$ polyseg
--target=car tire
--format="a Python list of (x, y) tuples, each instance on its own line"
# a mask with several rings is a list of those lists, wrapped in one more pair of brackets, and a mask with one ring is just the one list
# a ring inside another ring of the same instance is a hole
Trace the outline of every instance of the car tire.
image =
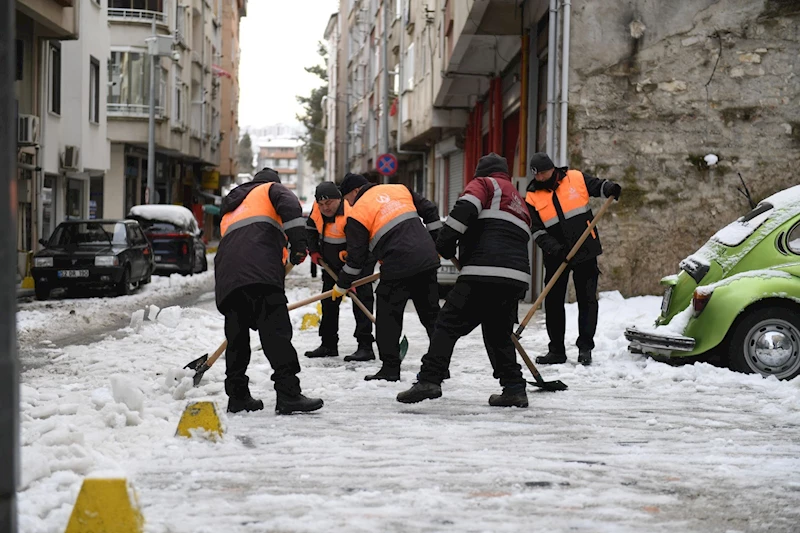
[(775, 305), (745, 311), (730, 329), (727, 347), (729, 368), (744, 373), (759, 373), (765, 376), (774, 376), (782, 380), (789, 380), (800, 374), (800, 313), (795, 309), (788, 306)]
[(117, 294), (120, 296), (130, 295), (133, 291), (131, 279), (131, 274), (130, 267), (127, 265), (123, 273), (122, 279), (117, 285)]
[(206, 272), (208, 269), (208, 261), (206, 256), (205, 254), (203, 255), (202, 266), (200, 272)]
[(49, 286), (44, 284), (35, 284), (34, 290), (36, 299), (40, 301), (46, 300), (49, 298), (51, 290)]
[(151, 279), (153, 271), (153, 269), (151, 269), (147, 275), (147, 276), (143, 278), (140, 282), (141, 285), (146, 285), (151, 283)]

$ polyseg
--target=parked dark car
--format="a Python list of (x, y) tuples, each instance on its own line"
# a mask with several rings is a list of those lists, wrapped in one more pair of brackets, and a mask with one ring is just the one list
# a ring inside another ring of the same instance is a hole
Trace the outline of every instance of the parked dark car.
[(199, 229), (196, 219), (190, 210), (182, 206), (152, 204), (135, 206), (129, 212), (129, 218), (136, 220), (142, 227), (153, 248), (156, 273), (172, 273), (191, 274), (206, 271), (208, 267), (206, 255), (206, 245), (201, 239), (204, 231)]
[(60, 223), (48, 240), (40, 239), (44, 249), (35, 254), (32, 272), (35, 283), (35, 294), (38, 300), (47, 300), (52, 289), (60, 288), (73, 289), (88, 287), (112, 288), (117, 295), (128, 295), (140, 284), (149, 284), (154, 269), (153, 250), (138, 223), (132, 220), (74, 220)]

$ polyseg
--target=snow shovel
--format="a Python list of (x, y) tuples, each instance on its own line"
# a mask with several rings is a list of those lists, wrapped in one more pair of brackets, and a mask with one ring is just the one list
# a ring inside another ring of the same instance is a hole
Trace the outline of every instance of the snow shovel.
[[(376, 324), (376, 320), (374, 316), (359, 299), (356, 295), (355, 291), (349, 291), (348, 293), (352, 300), (369, 319), (374, 324)], [(406, 356), (409, 346), (407, 338), (404, 334), (399, 345), (399, 358), (401, 362)], [(329, 266), (324, 261), (320, 260), (320, 264), (328, 274), (330, 276), (338, 283), (338, 277)]]
[[(192, 361), (183, 368), (195, 370), (195, 375), (193, 379), (194, 386), (198, 386), (202, 378), (203, 374), (213, 366), (216, 361), (225, 350), (227, 346), (227, 338), (210, 357), (206, 354)], [(290, 311), (318, 301), (323, 300), (332, 296), (334, 291), (330, 290), (309, 298), (291, 304), (287, 306), (287, 310)], [(359, 280), (352, 285), (355, 287), (372, 282), (380, 278), (380, 273), (376, 273)], [(287, 266), (287, 272), (291, 269)]]
[(534, 303), (529, 311), (517, 329), (512, 335), (512, 341), (524, 361), (535, 378), (535, 382), (529, 382), (530, 384), (549, 391), (567, 390), (567, 385), (559, 380), (548, 382), (544, 380), (521, 345), (520, 340), (522, 333), (550, 291), (567, 267), (569, 262), (574, 256), (591, 233), (601, 217), (616, 198), (610, 196), (602, 206), (568, 254), (565, 260), (559, 267)]

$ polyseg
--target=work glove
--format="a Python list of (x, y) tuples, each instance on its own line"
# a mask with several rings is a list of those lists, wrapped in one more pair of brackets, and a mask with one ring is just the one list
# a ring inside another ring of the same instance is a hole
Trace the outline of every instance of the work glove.
[(318, 252), (312, 252), (309, 254), (311, 260), (313, 264), (319, 265), (322, 260), (322, 255)]
[(556, 249), (552, 255), (560, 263), (568, 262), (567, 259), (570, 250), (563, 246), (561, 246), (557, 249)]
[(438, 254), (443, 258), (449, 260), (455, 257), (457, 247), (455, 242), (449, 243), (443, 243), (442, 241), (438, 241), (436, 246)]
[(289, 260), (295, 266), (300, 264), (306, 259), (307, 255), (307, 250), (299, 250), (298, 251), (290, 253)]
[(332, 288), (333, 293), (331, 297), (332, 301), (342, 297), (343, 296), (348, 293), (348, 289), (344, 289), (338, 286), (339, 285), (334, 285), (333, 290)]
[(621, 187), (618, 183), (608, 182), (606, 188), (606, 193), (608, 197), (614, 197), (617, 202), (620, 198), (621, 192)]

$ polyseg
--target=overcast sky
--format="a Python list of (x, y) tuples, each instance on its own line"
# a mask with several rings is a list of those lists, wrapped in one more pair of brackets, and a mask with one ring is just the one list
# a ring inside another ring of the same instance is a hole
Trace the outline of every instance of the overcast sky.
[(317, 51), (317, 42), (324, 40), (324, 33), (330, 16), (338, 10), (338, 0), (249, 0), (247, 4), (247, 16), (241, 20), (241, 50), (239, 78), (240, 84), (239, 120), (241, 126), (265, 126), (281, 122), (294, 122), (296, 114), (302, 111), (296, 99), (297, 95), (307, 96), (313, 88), (322, 84), (318, 77), (304, 72), (304, 67), (323, 62)]

